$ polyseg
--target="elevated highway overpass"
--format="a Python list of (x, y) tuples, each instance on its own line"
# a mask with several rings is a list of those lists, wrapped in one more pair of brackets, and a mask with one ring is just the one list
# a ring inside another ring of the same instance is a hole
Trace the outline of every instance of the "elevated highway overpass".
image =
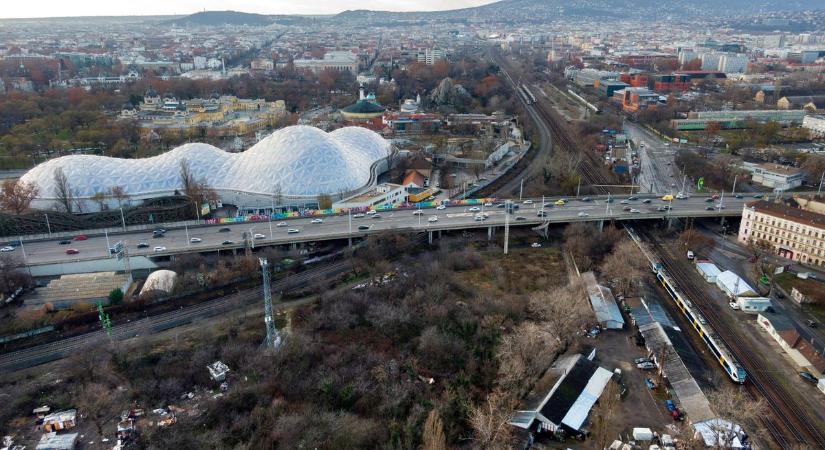
[[(64, 245), (59, 244), (60, 239), (23, 240), (16, 250), (29, 266), (89, 261), (113, 258), (107, 247), (121, 241), (127, 246), (129, 255), (156, 258), (180, 254), (238, 250), (247, 247), (243, 234), (262, 234), (263, 238), (254, 240), (255, 247), (354, 238), (389, 232), (431, 232), (488, 228), (492, 232), (508, 223), (513, 227), (535, 227), (539, 225), (575, 222), (599, 222), (617, 220), (656, 220), (692, 217), (739, 217), (744, 203), (755, 200), (751, 197), (740, 198), (724, 197), (723, 208), (714, 207), (719, 201), (709, 202), (710, 196), (696, 195), (684, 200), (663, 201), (660, 196), (639, 195), (637, 200), (627, 200), (627, 196), (612, 197), (611, 203), (606, 196), (594, 197), (588, 201), (569, 199), (564, 206), (553, 205), (559, 198), (545, 198), (543, 208), (541, 199), (532, 199), (518, 203), (520, 209), (509, 215), (497, 205), (481, 208), (489, 216), (483, 221), (476, 220), (477, 212), (466, 206), (454, 206), (439, 210), (432, 208), (423, 209), (420, 215), (414, 214), (414, 209), (380, 211), (375, 218), (369, 215), (362, 217), (344, 215), (322, 217), (322, 223), (312, 223), (313, 217), (287, 219), (282, 223), (265, 221), (168, 229), (164, 237), (154, 239), (150, 230), (112, 234), (87, 235), (88, 239)], [(80, 253), (71, 255), (66, 253), (69, 248), (76, 249)], [(139, 243), (149, 244), (147, 248), (137, 248)], [(672, 210), (661, 210), (665, 205), (672, 205)], [(539, 217), (538, 212), (544, 208), (545, 217)], [(201, 239), (195, 243), (190, 242), (191, 238)], [(164, 247), (156, 251), (154, 247)], [(287, 230), (299, 230), (292, 233)]]

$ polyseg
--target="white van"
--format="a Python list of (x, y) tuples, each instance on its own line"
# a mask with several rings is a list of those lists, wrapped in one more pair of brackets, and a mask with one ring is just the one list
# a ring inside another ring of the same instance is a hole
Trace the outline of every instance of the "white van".
[(693, 252), (689, 250), (688, 252), (687, 250), (687, 259), (692, 260), (693, 260), (695, 256)]

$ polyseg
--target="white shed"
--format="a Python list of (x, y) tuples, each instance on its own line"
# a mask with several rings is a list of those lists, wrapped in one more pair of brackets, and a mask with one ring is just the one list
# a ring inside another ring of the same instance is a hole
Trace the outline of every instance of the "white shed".
[(734, 272), (727, 270), (718, 275), (716, 278), (716, 284), (728, 297), (733, 298), (738, 297), (757, 296), (758, 294), (756, 290)]
[(772, 306), (770, 298), (762, 297), (743, 297), (739, 296), (741, 297), (737, 297), (737, 303), (741, 311), (746, 312), (757, 313), (765, 311)]
[(717, 278), (721, 271), (715, 264), (709, 261), (704, 260), (700, 261), (697, 261), (696, 266), (697, 271), (701, 274), (706, 281), (710, 283), (715, 283)]

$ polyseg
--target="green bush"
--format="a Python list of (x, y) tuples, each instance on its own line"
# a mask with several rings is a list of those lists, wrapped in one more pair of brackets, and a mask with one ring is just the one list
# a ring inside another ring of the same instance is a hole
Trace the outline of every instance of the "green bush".
[(120, 288), (116, 288), (112, 290), (111, 290), (108, 296), (109, 301), (111, 306), (112, 305), (117, 305), (123, 302), (124, 294)]

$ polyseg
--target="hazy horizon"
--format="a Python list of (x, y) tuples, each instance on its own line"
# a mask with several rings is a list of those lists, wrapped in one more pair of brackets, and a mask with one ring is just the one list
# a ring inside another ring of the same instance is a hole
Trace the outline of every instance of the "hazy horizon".
[(43, 0), (25, 3), (19, 2), (6, 5), (0, 12), (0, 19), (52, 18), (102, 16), (137, 16), (186, 15), (204, 11), (218, 11), (231, 10), (249, 13), (268, 14), (335, 14), (347, 10), (362, 9), (396, 11), (429, 11), (458, 9), (492, 3), (498, 0), (410, 0), (403, 2), (384, 0), (376, 0), (367, 5), (363, 2), (352, 0), (320, 0), (316, 2), (301, 3), (290, 0), (178, 0), (174, 1), (148, 0), (138, 3), (116, 3), (100, 0), (81, 0), (72, 3), (54, 0)]

